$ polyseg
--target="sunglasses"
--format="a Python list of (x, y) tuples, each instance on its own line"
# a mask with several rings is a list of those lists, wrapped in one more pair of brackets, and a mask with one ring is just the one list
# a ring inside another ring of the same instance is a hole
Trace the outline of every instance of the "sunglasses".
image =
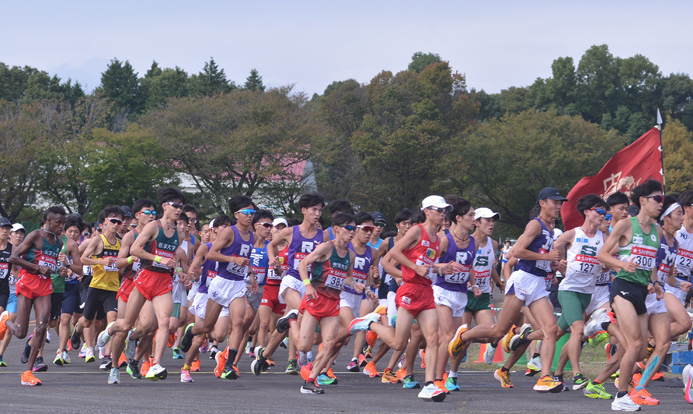
[(362, 225), (358, 225), (357, 228), (362, 230), (367, 233), (372, 232), (375, 230), (375, 226)]
[(112, 223), (118, 225), (120, 225), (124, 222), (122, 220), (115, 218), (109, 218), (108, 220)]
[(184, 205), (182, 203), (174, 202), (166, 202), (165, 204), (169, 205), (176, 209), (182, 209)]
[(85, 232), (81, 234), (83, 235), (81, 236), (87, 237), (91, 236), (91, 233), (89, 232)]
[(612, 219), (612, 215), (610, 214), (606, 214), (604, 218), (604, 220), (609, 221)]
[(440, 213), (446, 213), (450, 211), (447, 207), (429, 207), (429, 209)]
[(145, 215), (149, 215), (156, 216), (156, 211), (152, 210), (144, 210), (139, 212)]
[(664, 199), (664, 196), (660, 195), (654, 195), (650, 196), (646, 196), (645, 198), (652, 199), (656, 202), (659, 203), (663, 203)]
[(259, 223), (259, 224), (267, 229), (269, 229), (273, 228), (273, 224), (271, 223), (266, 222), (262, 223)]
[(350, 225), (339, 225), (339, 227), (341, 227), (351, 232), (356, 230), (356, 226)]
[(601, 208), (591, 208), (591, 210), (596, 212), (600, 215), (606, 216), (607, 213), (605, 209)]
[(386, 226), (386, 223), (382, 222), (377, 222), (376, 221), (375, 226), (383, 228)]
[(239, 213), (247, 216), (254, 215), (256, 211), (255, 210), (250, 208), (245, 208), (247, 209), (242, 209), (235, 212), (235, 213)]

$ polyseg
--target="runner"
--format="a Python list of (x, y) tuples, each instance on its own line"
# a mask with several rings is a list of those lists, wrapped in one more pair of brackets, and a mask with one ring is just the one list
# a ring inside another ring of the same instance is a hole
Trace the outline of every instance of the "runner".
[[(45, 339), (46, 331), (50, 316), (50, 295), (52, 291), (52, 283), (50, 277), (57, 269), (57, 260), (62, 244), (57, 236), (63, 228), (65, 221), (65, 211), (62, 207), (52, 206), (43, 212), (43, 227), (30, 233), (18, 247), (13, 249), (10, 259), (10, 263), (21, 268), (18, 280), (16, 284), (17, 304), (17, 318), (15, 322), (9, 321), (9, 312), (4, 311), (0, 317), (0, 339), (4, 338), (7, 330), (20, 339), (26, 338), (31, 310), (33, 305), (36, 322), (36, 327), (34, 331), (34, 343), (42, 344)], [(29, 386), (41, 385), (41, 381), (33, 375), (32, 371), (40, 346), (33, 346), (27, 362), (28, 368), (21, 376), (21, 384)], [(64, 268), (64, 275), (68, 269)]]
[[(11, 322), (15, 322), (17, 315), (17, 311), (16, 280), (19, 273), (19, 268), (10, 263), (8, 267), (8, 275), (9, 295), (7, 305), (5, 310), (9, 313)], [(12, 225), (10, 233), (9, 242), (13, 249), (18, 247), (24, 239), (25, 233), (24, 227), (18, 223)], [(0, 367), (6, 367), (7, 365), (1, 356), (4, 355), (7, 348), (11, 340), (12, 332), (8, 330), (6, 333), (5, 338), (0, 341)]]
[(677, 254), (675, 279), (667, 280), (665, 287), (665, 303), (673, 322), (671, 335), (677, 337), (691, 329), (691, 319), (683, 306), (685, 302), (686, 296), (691, 287), (691, 277), (693, 266), (693, 190), (687, 190), (679, 195), (678, 202), (684, 211), (683, 225), (676, 233), (676, 237), (679, 249)]
[(135, 279), (135, 287), (129, 297), (125, 317), (110, 324), (100, 335), (97, 345), (105, 347), (112, 335), (118, 332), (128, 332), (134, 325), (146, 301), (152, 301), (158, 324), (158, 332), (156, 336), (156, 344), (153, 361), (154, 365), (150, 367), (145, 377), (154, 381), (167, 378), (167, 370), (160, 365), (166, 346), (169, 334), (168, 329), (173, 308), (172, 289), (172, 271), (176, 268), (175, 253), (179, 245), (179, 240), (176, 228), (176, 221), (181, 212), (185, 198), (178, 188), (167, 187), (157, 190), (158, 201), (163, 211), (162, 219), (148, 224), (135, 240), (131, 248), (131, 255), (140, 258), (142, 268)]
[[(620, 222), (614, 228), (605, 245), (598, 255), (599, 260), (614, 269), (618, 269), (618, 273), (612, 284), (611, 295), (611, 304), (625, 340), (619, 345), (625, 349), (620, 365), (620, 377), (626, 379), (631, 378), (635, 362), (645, 357), (647, 337), (647, 317), (646, 298), (649, 289), (657, 293), (657, 299), (661, 299), (663, 294), (661, 283), (654, 271), (656, 264), (656, 257), (660, 244), (661, 231), (652, 221), (660, 215), (664, 198), (661, 183), (653, 180), (649, 180), (631, 190), (631, 200), (640, 210), (637, 216)], [(628, 393), (629, 380), (619, 381), (617, 396), (610, 407), (617, 411), (637, 411), (641, 407), (634, 403)], [(615, 259), (610, 253), (618, 245), (620, 259)]]
[(465, 351), (471, 341), (498, 341), (508, 333), (515, 318), (523, 306), (528, 306), (544, 335), (542, 339), (541, 354), (542, 365), (541, 376), (534, 387), (535, 392), (560, 392), (564, 384), (551, 378), (551, 364), (555, 352), (557, 328), (552, 306), (548, 299), (549, 292), (546, 288), (547, 275), (556, 265), (561, 253), (552, 248), (553, 244), (552, 230), (554, 221), (559, 215), (562, 202), (566, 200), (554, 187), (548, 187), (541, 190), (538, 196), (540, 214), (528, 223), (523, 234), (518, 240), (513, 248), (514, 256), (519, 259), (516, 268), (507, 284), (505, 300), (496, 325), (478, 325), (467, 332), (465, 327), (460, 327), (449, 345), (449, 350), (452, 357), (460, 355)]

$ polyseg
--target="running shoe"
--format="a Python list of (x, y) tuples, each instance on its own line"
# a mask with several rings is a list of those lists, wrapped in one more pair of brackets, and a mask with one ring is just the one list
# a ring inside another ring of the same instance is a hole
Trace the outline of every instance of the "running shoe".
[(369, 361), (368, 360), (363, 353), (359, 355), (359, 364), (360, 368), (364, 368)]
[[(227, 355), (226, 351), (222, 351), (218, 353), (217, 353), (215, 358), (217, 363), (215, 369), (214, 368), (214, 373), (217, 378), (221, 378), (221, 377), (224, 372), (225, 367), (227, 359)], [(260, 374), (255, 374), (258, 375)]]
[(346, 368), (348, 372), (358, 372), (360, 371), (358, 361), (357, 359), (352, 359)]
[(4, 311), (0, 316), (0, 340), (4, 339), (7, 330), (6, 321), (10, 320), (10, 315), (8, 311)]
[(245, 348), (245, 353), (249, 355), (253, 352), (252, 341), (248, 341)]
[(541, 372), (541, 368), (542, 366), (540, 357), (535, 357), (530, 359), (527, 363), (527, 368), (524, 375), (527, 376), (531, 377)]
[(58, 351), (57, 352), (56, 356), (53, 362), (54, 364), (59, 366), (63, 366), (65, 362), (64, 361), (62, 358), (62, 352)]
[(390, 322), (390, 326), (393, 328), (397, 327), (396, 326), (397, 314), (395, 314), (391, 317)]
[(570, 391), (570, 387), (565, 383), (564, 379), (563, 374), (557, 375), (554, 373), (553, 377), (552, 375), (553, 380), (561, 383), (562, 384), (561, 391)]
[(172, 348), (172, 358), (175, 359), (185, 359), (185, 357), (180, 348), (176, 347)]
[(421, 358), (421, 363), (420, 367), (423, 369), (427, 368), (426, 367), (425, 358), (425, 350), (423, 349), (419, 349), (419, 355)]
[(116, 322), (110, 322), (106, 327), (99, 335), (97, 340), (96, 347), (100, 349), (103, 349), (111, 339), (111, 334), (109, 334), (109, 331), (110, 327)]
[(234, 364), (229, 367), (225, 366), (224, 368), (224, 372), (221, 374), (221, 378), (230, 380), (234, 380), (238, 378), (239, 377), (237, 368)]
[(276, 326), (278, 333), (282, 333), (286, 331), (290, 328), (290, 322), (298, 318), (299, 311), (296, 309), (291, 309), (288, 313), (277, 320)]
[(256, 356), (255, 352), (251, 350), (248, 354), (249, 358), (253, 359), (257, 357)]
[(609, 341), (610, 336), (607, 332), (602, 330), (597, 333), (593, 338), (588, 338), (588, 343), (592, 346), (598, 346), (601, 344)]
[(382, 316), (378, 313), (372, 312), (362, 317), (356, 318), (349, 324), (348, 329), (349, 333), (353, 335), (357, 332), (362, 331), (366, 331), (370, 330), (370, 324), (379, 321)]
[(379, 377), (380, 376), (375, 365), (376, 364), (372, 362), (368, 362), (366, 366), (364, 367), (363, 374), (367, 375), (371, 378)]
[[(298, 363), (296, 359), (292, 359), (288, 361), (287, 369), (286, 367), (285, 373), (291, 375), (298, 375), (299, 373)], [(258, 356), (260, 355), (258, 352)]]
[(422, 389), (418, 395), (418, 397), (427, 402), (433, 401), (436, 402), (442, 402), (445, 398), (446, 395), (444, 391), (441, 390), (433, 384), (429, 384)]
[(285, 338), (281, 341), (283, 342), (280, 342), (279, 346), (285, 349), (288, 349), (288, 337)]
[(420, 388), (420, 383), (415, 380), (413, 374), (412, 374), (405, 376), (402, 381), (403, 383), (403, 388), (408, 389), (416, 389)]
[(449, 354), (451, 358), (456, 358), (461, 355), (468, 345), (465, 341), (463, 341), (461, 337), (463, 333), (467, 330), (467, 326), (468, 325), (464, 324), (458, 327), (453, 338), (449, 343), (448, 348)]
[(100, 370), (105, 370), (110, 369), (113, 367), (112, 360), (110, 357), (105, 357), (99, 367)]
[[(629, 380), (628, 389), (628, 393), (632, 393), (635, 387), (635, 385), (632, 380), (632, 376), (630, 382)], [(614, 382), (615, 387), (618, 389), (621, 378), (620, 375), (618, 379), (617, 377)]]
[(29, 335), (26, 342), (22, 353), (20, 356), (20, 361), (23, 365), (24, 364), (28, 363), (28, 361), (31, 351), (31, 346), (29, 343), (33, 336), (34, 335)]
[(653, 381), (658, 381), (662, 382), (665, 381), (665, 378), (661, 370), (661, 366), (660, 369), (660, 370), (654, 373), (651, 379)]
[(372, 348), (369, 344), (364, 350), (364, 358), (367, 359), (372, 359), (373, 357), (372, 352)]
[(175, 345), (176, 339), (176, 333), (171, 333), (168, 338), (167, 345), (167, 347), (171, 348)]
[(70, 343), (73, 349), (77, 349), (80, 348), (81, 341), (80, 336), (80, 334), (76, 331), (77, 325), (75, 325), (72, 330), (72, 332), (70, 338)]
[(606, 391), (603, 384), (599, 384), (595, 383), (591, 380), (590, 380), (585, 388), (584, 387), (583, 394), (587, 397), (593, 399), (604, 399), (608, 400), (614, 397)]
[(145, 377), (145, 378), (149, 379), (153, 381), (161, 380), (165, 380), (167, 377), (167, 370), (159, 364), (154, 364), (156, 365), (151, 366), (148, 371)]
[(641, 407), (632, 400), (629, 394), (627, 394), (619, 398), (618, 396), (615, 398), (611, 405), (612, 410), (617, 411), (640, 411)]
[(380, 316), (385, 316), (387, 313), (387, 306), (385, 305), (378, 305), (374, 311), (372, 312), (375, 313), (382, 315)]
[(145, 362), (144, 360), (142, 367), (140, 371), (140, 373), (142, 377), (146, 376), (146, 375), (151, 367), (151, 362), (150, 360), (146, 360)]
[(438, 389), (442, 391), (446, 394), (449, 394), (450, 392), (445, 386), (445, 380), (436, 380), (435, 379), (434, 384)]
[(549, 375), (545, 375), (538, 380), (533, 389), (538, 392), (546, 392), (557, 393), (562, 391), (563, 387), (563, 383), (554, 379)]
[(510, 379), (509, 371), (505, 372), (500, 368), (494, 372), (494, 378), (501, 382), (501, 387), (506, 388), (514, 388), (514, 386)]
[(46, 335), (45, 340), (46, 343), (50, 343), (51, 340), (50, 329), (46, 331)]
[(486, 348), (484, 354), (484, 362), (488, 364), (492, 364), (493, 363), (496, 350), (496, 346), (492, 346), (494, 345), (490, 343), (486, 345)]
[(338, 379), (334, 373), (332, 368), (329, 368), (327, 372), (326, 371), (326, 375), (330, 378), (334, 380), (334, 383), (332, 384), (336, 385), (338, 383)]
[(190, 370), (187, 370), (181, 369), (181, 374), (180, 381), (184, 383), (190, 383), (194, 382), (193, 379), (190, 374)]
[(394, 384), (402, 382), (399, 378), (394, 375), (392, 370), (388, 368), (386, 368), (383, 373), (382, 376), (381, 382), (384, 383), (392, 383)]
[(525, 324), (521, 326), (520, 334), (519, 334), (512, 337), (508, 345), (511, 351), (515, 351), (522, 346), (531, 342), (527, 337), (533, 332), (532, 328), (530, 324)]
[(690, 364), (683, 368), (682, 376), (684, 387), (684, 398), (688, 403), (693, 404), (693, 365)]
[(304, 381), (304, 383), (299, 391), (303, 394), (324, 394), (324, 390), (320, 388), (319, 384), (315, 381), (310, 382), (306, 381)]
[(445, 382), (445, 388), (449, 391), (461, 391), (461, 389), (458, 383), (458, 378), (454, 378), (448, 377)]
[(399, 368), (396, 372), (395, 375), (398, 379), (403, 380), (407, 375), (407, 371), (403, 368)]
[(202, 354), (207, 353), (209, 349), (209, 342), (207, 338), (205, 338), (202, 345), (199, 348), (199, 352)]
[(200, 372), (201, 370), (200, 366), (200, 362), (199, 360), (195, 360), (191, 365), (190, 372)]
[(332, 385), (336, 384), (336, 380), (331, 378), (324, 373), (322, 373), (317, 377), (316, 382), (320, 385)]
[(636, 404), (641, 405), (659, 405), (659, 400), (652, 397), (650, 393), (644, 388), (639, 390), (635, 390), (630, 393), (631, 400)]
[[(180, 342), (180, 346), (179, 350), (185, 353), (188, 352), (192, 344), (194, 336), (193, 332), (194, 324), (195, 323), (191, 323), (186, 326), (185, 330)], [(174, 352), (175, 350), (177, 348), (174, 348)]]
[(63, 351), (62, 354), (62, 359), (65, 365), (66, 364), (70, 364), (71, 362), (70, 356), (69, 355), (67, 351)]
[(216, 356), (219, 351), (217, 346), (216, 345), (212, 345), (209, 349), (209, 358), (211, 359), (215, 359)]
[(121, 353), (121, 355), (118, 361), (117, 367), (120, 368), (124, 368), (127, 364), (127, 359), (124, 353)]
[(573, 377), (573, 384), (574, 382), (572, 389), (574, 390), (578, 390), (582, 389), (586, 387), (589, 381), (583, 374), (579, 373)]
[(111, 368), (107, 383), (110, 385), (117, 384), (120, 384), (120, 372), (118, 368)]
[(33, 372), (44, 372), (48, 370), (48, 366), (47, 365), (44, 361), (42, 357), (43, 356), (37, 356), (35, 362), (33, 366)]
[(308, 363), (308, 364), (301, 367), (300, 371), (300, 375), (304, 380), (308, 380), (313, 369), (313, 367), (312, 363)]
[(96, 358), (95, 359), (94, 350), (91, 348), (87, 348), (85, 356), (85, 363), (90, 363), (95, 362)]
[(501, 341), (501, 343), (503, 350), (507, 353), (511, 353), (510, 349), (509, 344), (510, 346), (510, 341), (513, 337), (515, 335), (514, 331), (516, 327), (517, 326), (513, 325), (506, 335), (505, 335)]
[[(266, 358), (262, 354), (262, 352), (260, 352), (255, 360), (251, 361), (251, 370), (255, 376), (259, 376), (267, 367)], [(217, 354), (221, 356), (221, 353)], [(296, 365), (296, 369), (298, 368)], [(216, 369), (215, 372), (216, 375)], [(288, 367), (287, 370), (288, 372)], [(292, 374), (295, 375), (297, 374)]]
[(5, 363), (0, 355), (0, 367), (7, 367), (6, 361)]
[(314, 360), (313, 357), (312, 351), (308, 351), (307, 353), (306, 351), (306, 355), (307, 361), (312, 362)]
[(604, 330), (602, 324), (610, 321), (609, 317), (605, 308), (601, 308), (592, 313), (589, 320), (585, 325), (583, 330), (583, 334), (587, 337), (592, 337), (598, 333)]
[(87, 347), (85, 342), (81, 347), (79, 352), (78, 355), (79, 358), (83, 359), (86, 357)]
[(37, 378), (35, 377), (31, 371), (27, 370), (21, 374), (21, 384), (25, 386), (38, 386), (42, 385), (41, 381)]
[(134, 360), (130, 360), (126, 368), (126, 372), (130, 375), (132, 379), (141, 379), (143, 376), (140, 372), (138, 365)]
[(366, 341), (368, 345), (372, 347), (375, 346), (378, 336), (375, 332), (371, 331), (368, 331), (366, 335)]

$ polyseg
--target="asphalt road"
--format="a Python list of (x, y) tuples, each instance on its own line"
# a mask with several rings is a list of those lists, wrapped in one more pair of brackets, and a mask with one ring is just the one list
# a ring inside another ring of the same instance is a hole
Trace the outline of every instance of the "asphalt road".
[[(20, 373), (24, 368), (19, 362), (19, 354), (24, 342), (14, 339), (4, 357), (10, 367), (0, 368), (1, 412), (21, 413), (25, 412), (70, 413), (76, 412), (107, 413), (135, 412), (164, 413), (220, 412), (325, 413), (339, 412), (436, 413), (464, 412), (485, 413), (553, 413), (610, 412), (610, 402), (603, 400), (592, 400), (583, 396), (581, 391), (573, 391), (556, 394), (540, 394), (532, 391), (535, 379), (524, 377), (519, 371), (513, 374), (514, 389), (501, 389), (491, 371), (460, 371), (461, 392), (455, 392), (440, 403), (426, 403), (417, 398), (418, 390), (405, 390), (399, 385), (381, 383), (379, 379), (372, 379), (360, 373), (346, 373), (344, 367), (349, 362), (346, 356), (340, 358), (334, 369), (340, 384), (326, 387), (325, 395), (304, 395), (299, 392), (301, 377), (285, 375), (287, 350), (281, 349), (276, 357), (279, 366), (257, 378), (249, 371), (250, 359), (245, 355), (241, 362), (241, 377), (234, 381), (217, 379), (212, 373), (214, 363), (205, 354), (201, 360), (203, 372), (193, 373), (194, 383), (180, 383), (178, 373), (183, 360), (173, 360), (168, 349), (164, 365), (169, 371), (169, 377), (165, 381), (133, 380), (121, 369), (122, 384), (107, 385), (107, 372), (98, 370), (98, 361), (87, 365), (72, 352), (73, 363), (64, 367), (54, 366), (50, 358), (48, 372), (37, 374), (44, 384), (39, 387), (24, 387), (20, 385)], [(683, 399), (681, 378), (667, 378), (666, 382), (655, 382), (647, 389), (663, 402), (657, 407), (643, 407), (643, 412), (657, 413), (693, 410)], [(53, 356), (57, 346), (55, 342), (46, 345), (46, 355)], [(613, 384), (607, 384), (607, 391), (614, 392)], [(423, 373), (420, 369), (416, 379), (423, 380)]]

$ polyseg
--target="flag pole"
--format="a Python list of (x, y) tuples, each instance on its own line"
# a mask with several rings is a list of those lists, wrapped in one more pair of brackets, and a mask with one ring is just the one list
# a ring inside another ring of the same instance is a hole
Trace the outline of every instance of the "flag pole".
[[(663, 151), (662, 136), (662, 123), (663, 123), (661, 115), (659, 108), (657, 108), (657, 126), (656, 126), (659, 131), (660, 147), (659, 147), (662, 166), (661, 175), (662, 173), (662, 182), (663, 190), (665, 190), (666, 186), (665, 182), (664, 167)], [(666, 191), (663, 191), (664, 193), (666, 195)]]

